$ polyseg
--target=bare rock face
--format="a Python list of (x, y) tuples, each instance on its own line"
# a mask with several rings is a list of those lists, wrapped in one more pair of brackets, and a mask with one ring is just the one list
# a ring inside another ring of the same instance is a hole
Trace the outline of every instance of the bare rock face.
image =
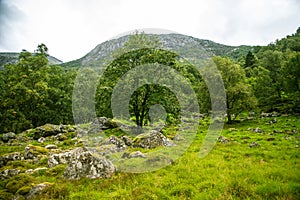
[(58, 154), (54, 154), (49, 157), (48, 163), (49, 167), (53, 167), (59, 164), (67, 164), (66, 170), (63, 175), (66, 179), (79, 179), (83, 177), (94, 179), (95, 178), (106, 178), (110, 177), (115, 170), (114, 166), (111, 161), (107, 160), (107, 159), (100, 156), (97, 151), (93, 149), (81, 148), (77, 148), (70, 151), (64, 153)]
[(149, 149), (155, 148), (159, 146), (172, 146), (176, 145), (161, 133), (157, 131), (153, 130), (150, 131), (139, 135), (134, 138), (133, 142), (135, 147), (139, 147)]

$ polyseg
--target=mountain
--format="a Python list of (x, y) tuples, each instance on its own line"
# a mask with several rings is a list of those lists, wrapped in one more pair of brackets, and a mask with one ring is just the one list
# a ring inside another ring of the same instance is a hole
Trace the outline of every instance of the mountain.
[[(232, 46), (220, 44), (209, 40), (200, 39), (185, 35), (179, 34), (160, 34), (156, 35), (162, 43), (165, 49), (171, 49), (175, 51), (181, 55), (191, 55), (196, 58), (200, 56), (201, 57), (204, 49), (206, 54), (212, 55), (216, 55), (229, 57), (235, 59), (242, 55), (246, 55), (248, 51), (252, 51), (256, 47), (243, 45), (239, 46)], [(95, 47), (94, 49), (84, 56), (82, 58), (68, 62), (62, 64), (63, 67), (72, 68), (78, 68), (86, 64), (90, 66), (96, 65), (103, 58), (109, 56), (110, 52), (112, 52), (117, 49), (123, 46), (125, 42), (129, 39), (128, 35), (122, 37), (103, 42)], [(150, 36), (153, 34), (146, 34)]]
[[(17, 63), (18, 61), (19, 53), (7, 52), (0, 52), (0, 69), (4, 67), (5, 64), (12, 63)], [(48, 58), (50, 65), (58, 65), (63, 63), (62, 61), (52, 56), (48, 56)]]

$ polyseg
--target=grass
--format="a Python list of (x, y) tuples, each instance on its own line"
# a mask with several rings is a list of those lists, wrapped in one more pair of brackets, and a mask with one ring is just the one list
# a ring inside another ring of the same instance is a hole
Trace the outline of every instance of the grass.
[[(231, 141), (225, 144), (218, 142), (210, 153), (204, 158), (199, 158), (199, 152), (207, 127), (203, 125), (199, 130), (192, 144), (182, 156), (171, 164), (156, 171), (145, 173), (128, 173), (120, 172), (116, 173), (109, 179), (83, 179), (75, 181), (67, 181), (60, 177), (65, 166), (59, 166), (44, 173), (38, 174), (34, 177), (34, 183), (48, 182), (55, 183), (35, 199), (171, 199), (261, 199), (300, 199), (300, 148), (296, 148), (300, 139), (300, 117), (295, 116), (283, 117), (277, 117), (277, 123), (269, 123), (270, 118), (261, 118), (228, 125), (225, 125), (222, 135)], [(16, 178), (0, 181), (1, 194), (8, 196), (6, 185), (11, 186), (8, 182), (19, 180)], [(251, 142), (257, 142), (261, 146), (252, 148), (248, 147)], [(258, 127), (264, 132), (258, 133), (251, 130)], [(169, 129), (170, 135), (174, 135), (174, 129)], [(4, 151), (8, 153), (8, 149), (3, 147)], [(13, 191), (18, 189), (13, 187)]]

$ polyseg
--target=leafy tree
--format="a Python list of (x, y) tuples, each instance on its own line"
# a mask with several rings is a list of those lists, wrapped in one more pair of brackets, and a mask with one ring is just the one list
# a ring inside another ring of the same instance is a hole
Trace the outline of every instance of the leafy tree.
[(298, 52), (299, 53), (294, 53), (290, 55), (286, 63), (284, 64), (283, 73), (284, 80), (285, 86), (284, 90), (288, 96), (290, 101), (292, 102), (293, 107), (294, 111), (295, 109), (299, 111), (300, 111), (300, 106), (299, 108), (300, 102), (300, 53)]
[(227, 114), (228, 123), (232, 123), (234, 119), (242, 112), (252, 109), (256, 106), (256, 100), (252, 92), (251, 86), (246, 83), (246, 78), (244, 70), (241, 66), (226, 58), (215, 56), (213, 60), (221, 74), (224, 84), (226, 94)]
[[(158, 70), (160, 64), (174, 69), (189, 80), (196, 89), (196, 83), (199, 83), (197, 72), (191, 65), (184, 62), (180, 64), (178, 55), (173, 52), (160, 49), (160, 42), (155, 38), (149, 37), (143, 34), (137, 34), (131, 35), (128, 41), (124, 44), (124, 48), (117, 50), (114, 55), (115, 59), (108, 65), (100, 80), (96, 95), (97, 115), (102, 116), (112, 117), (111, 98), (114, 87), (121, 77), (127, 72), (139, 66), (150, 63), (156, 65)], [(155, 84), (146, 84), (136, 90), (131, 97), (128, 109), (133, 119), (138, 126), (143, 126), (149, 119), (149, 110), (152, 105), (159, 104), (163, 106), (168, 114), (167, 122), (171, 122), (173, 118), (178, 122), (180, 109), (176, 96), (166, 87)], [(137, 85), (142, 80), (138, 77), (133, 78), (135, 79), (129, 80), (123, 87), (124, 92), (133, 85)], [(153, 73), (161, 79), (166, 78), (161, 76), (154, 69)]]
[(260, 61), (262, 66), (270, 71), (270, 77), (272, 80), (272, 84), (275, 90), (276, 98), (280, 100), (282, 96), (283, 86), (282, 70), (283, 60), (283, 53), (279, 51), (275, 50), (276, 51), (267, 50), (260, 55), (261, 57)]
[(66, 72), (62, 72), (61, 67), (48, 66), (47, 51), (47, 46), (42, 44), (38, 46), (35, 54), (32, 54), (24, 50), (19, 54), (19, 59), (17, 64), (10, 64), (6, 65), (1, 73), (1, 89), (3, 91), (0, 101), (1, 113), (0, 132), (13, 131), (18, 132), (28, 128), (38, 126), (47, 123), (62, 123), (66, 122), (70, 123), (72, 114), (70, 98), (71, 96), (71, 87), (75, 73)]

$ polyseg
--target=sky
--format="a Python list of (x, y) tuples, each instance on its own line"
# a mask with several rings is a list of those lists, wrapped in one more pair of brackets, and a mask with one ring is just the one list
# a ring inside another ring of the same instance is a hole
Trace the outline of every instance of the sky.
[(300, 0), (187, 0), (183, 1), (175, 0), (0, 0), (0, 52), (19, 52), (23, 49), (33, 52), (39, 43), (45, 43), (49, 50), (49, 54), (65, 62), (83, 57), (97, 45), (123, 33), (145, 28), (165, 29), (202, 39), (208, 39), (220, 43), (230, 45), (266, 45), (295, 32), (300, 25)]

